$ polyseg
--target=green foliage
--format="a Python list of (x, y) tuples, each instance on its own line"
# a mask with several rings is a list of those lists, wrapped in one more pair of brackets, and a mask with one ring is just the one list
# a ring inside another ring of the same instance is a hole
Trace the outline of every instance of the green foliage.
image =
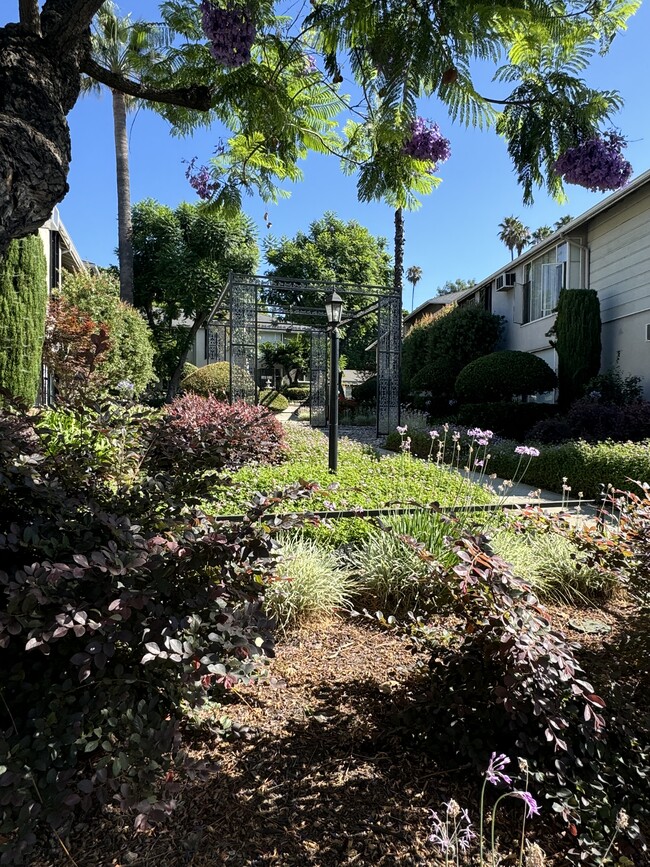
[(0, 385), (15, 398), (29, 405), (35, 402), (40, 384), (42, 347), (44, 338), (47, 301), (46, 264), (41, 238), (37, 234), (11, 243), (4, 257), (0, 261)]
[(352, 386), (352, 398), (362, 404), (372, 404), (376, 403), (377, 378), (374, 376), (368, 378), (362, 383)]
[(263, 366), (271, 368), (275, 365), (280, 365), (283, 376), (290, 376), (294, 372), (294, 379), (299, 378), (301, 374), (309, 368), (310, 358), (310, 344), (307, 335), (300, 334), (280, 343), (268, 342), (260, 344), (259, 349)]
[(70, 275), (65, 279), (61, 294), (65, 302), (104, 326), (108, 331), (109, 346), (102, 363), (101, 373), (107, 388), (114, 389), (121, 380), (132, 383), (134, 396), (138, 397), (155, 378), (153, 363), (154, 352), (150, 329), (147, 323), (137, 311), (119, 299), (119, 282), (105, 271), (98, 274), (80, 274)]
[(188, 377), (198, 369), (198, 367), (192, 363), (186, 361), (183, 366), (183, 379)]
[[(194, 393), (205, 397), (213, 396), (220, 400), (228, 400), (230, 393), (230, 362), (218, 362), (195, 369), (181, 381), (182, 386), (185, 391)], [(249, 373), (242, 368), (235, 366), (233, 374), (234, 379), (239, 388), (247, 390), (252, 389), (252, 379)]]
[(555, 404), (539, 403), (496, 402), (492, 403), (464, 404), (455, 408), (454, 420), (458, 425), (470, 427), (476, 426), (491, 430), (499, 436), (522, 441), (528, 437), (535, 439), (533, 432), (540, 423), (545, 424), (549, 419), (553, 422), (559, 409)]
[[(556, 628), (528, 585), (514, 575), (510, 565), (492, 552), (484, 537), (462, 536), (455, 550), (461, 562), (446, 575), (453, 600), (450, 610), (457, 620), (443, 647), (438, 636), (423, 633), (431, 648), (430, 673), (422, 703), (410, 708), (411, 735), (420, 750), (434, 749), (450, 763), (472, 761), (482, 768), (489, 751), (519, 756), (527, 762), (530, 776), (556, 813), (579, 828), (579, 834), (567, 862), (603, 857), (609, 831), (622, 804), (643, 813), (647, 808), (648, 749), (629, 729), (624, 718), (625, 697), (613, 695), (611, 710), (589, 681), (575, 655), (575, 648)], [(609, 694), (614, 692), (609, 684), (603, 684)]]
[[(404, 455), (379, 458), (372, 450), (344, 438), (339, 441), (339, 468), (335, 478), (328, 472), (328, 440), (320, 431), (289, 425), (284, 427), (288, 450), (284, 462), (275, 467), (247, 466), (232, 475), (233, 485), (226, 489), (215, 490), (212, 501), (205, 505), (212, 514), (234, 514), (243, 509), (255, 491), (270, 495), (297, 481), (304, 480), (315, 483), (311, 492), (310, 509), (379, 509), (395, 502), (430, 502), (437, 499), (443, 506), (455, 503), (462, 480), (459, 475)], [(337, 520), (332, 532), (339, 541), (348, 541), (357, 533), (357, 524), (349, 537), (345, 528), (339, 532), (339, 525), (345, 522)], [(490, 494), (477, 486), (470, 486), (476, 503), (485, 503), (491, 500)]]
[(461, 278), (457, 278), (454, 280), (448, 280), (443, 284), (437, 288), (434, 297), (438, 297), (464, 291), (475, 286), (476, 282), (473, 278), (467, 279)]
[(590, 379), (585, 386), (585, 394), (589, 399), (601, 404), (624, 406), (637, 404), (643, 400), (643, 388), (641, 384), (641, 377), (630, 375), (624, 376), (619, 367), (614, 367)]
[[(558, 492), (562, 490), (563, 480), (566, 476), (574, 498), (581, 491), (587, 499), (600, 496), (603, 488), (610, 484), (624, 490), (629, 489), (631, 480), (650, 481), (650, 455), (647, 441), (636, 443), (617, 443), (609, 441), (592, 444), (581, 441), (574, 441), (563, 444), (540, 446), (540, 456), (532, 462), (526, 475), (526, 482), (532, 486)], [(514, 454), (515, 442), (502, 441), (491, 446), (490, 470), (502, 478), (512, 479), (517, 463), (517, 458)]]
[(534, 592), (544, 601), (572, 605), (582, 605), (611, 596), (617, 583), (615, 575), (611, 572), (606, 572), (589, 562), (588, 556), (574, 542), (551, 530), (547, 532), (513, 532), (512, 528), (501, 530), (492, 537), (491, 546), (502, 558), (512, 564), (514, 572), (533, 588)]
[[(229, 271), (250, 275), (256, 270), (259, 257), (255, 229), (251, 220), (241, 212), (228, 216), (210, 211), (200, 206), (183, 203), (173, 210), (150, 199), (133, 206), (134, 304), (145, 312), (151, 328), (157, 352), (155, 361), (156, 371), (161, 381), (168, 383), (174, 374), (180, 378), (185, 357), (197, 329), (203, 324), (226, 281)], [(184, 317), (186, 325), (174, 324)]]
[[(356, 221), (345, 222), (331, 212), (327, 212), (322, 218), (313, 222), (307, 232), (298, 232), (294, 238), (271, 238), (265, 242), (265, 255), (269, 266), (268, 275), (272, 277), (348, 283), (355, 287), (366, 285), (385, 287), (392, 285), (392, 265), (385, 238), (374, 236)], [(348, 357), (348, 367), (355, 369), (374, 369), (374, 355), (364, 350), (376, 339), (377, 319), (374, 313), (346, 326), (341, 343), (341, 352)], [(274, 288), (267, 297), (272, 304), (314, 307), (323, 312), (324, 297), (323, 293), (307, 292), (297, 295)], [(346, 314), (368, 307), (375, 299), (371, 296), (352, 296), (341, 290)], [(313, 317), (305, 318), (306, 324), (315, 324)]]
[(461, 401), (475, 403), (510, 400), (515, 396), (527, 396), (550, 391), (557, 385), (557, 378), (554, 372), (544, 360), (528, 352), (509, 350), (503, 350), (475, 359), (463, 368), (456, 379), (455, 388), (457, 396)]
[(352, 580), (348, 571), (339, 561), (334, 551), (322, 547), (314, 540), (286, 536), (282, 543), (277, 570), (265, 592), (265, 610), (276, 622), (282, 632), (310, 621), (333, 615), (340, 609), (350, 607), (351, 598), (359, 592), (358, 584)]
[(441, 516), (423, 511), (404, 515), (387, 515), (382, 521), (382, 526), (374, 528), (346, 552), (346, 562), (360, 583), (365, 597), (369, 596), (371, 605), (378, 607), (384, 614), (402, 616), (411, 611), (421, 614), (431, 614), (449, 602), (448, 587), (431, 570), (429, 561), (412, 544), (413, 539), (422, 544), (428, 555), (450, 568), (458, 561), (451, 549), (450, 540), (454, 534), (455, 526)]
[(307, 400), (310, 396), (310, 386), (289, 386), (282, 389), (282, 393), (291, 401), (302, 401)]
[(456, 377), (469, 362), (493, 351), (499, 340), (503, 329), (503, 319), (487, 311), (479, 305), (472, 304), (455, 308), (444, 315), (436, 318), (426, 325), (412, 330), (403, 341), (402, 374), (406, 391), (430, 391), (438, 403), (444, 406), (453, 395)]
[(285, 395), (273, 389), (259, 391), (259, 404), (269, 409), (274, 412), (280, 412), (287, 409), (289, 405), (289, 401)]
[(558, 303), (556, 320), (551, 332), (554, 337), (552, 344), (556, 349), (558, 357), (559, 404), (566, 408), (584, 393), (587, 382), (598, 373), (600, 368), (601, 348), (601, 327), (600, 306), (597, 293), (593, 290), (572, 289), (561, 291)]
[(84, 418), (93, 431), (88, 438), (77, 428), (72, 438), (44, 453), (27, 417), (0, 413), (0, 450), (3, 468), (0, 478), (0, 662), (4, 676), (0, 712), (2, 736), (1, 786), (10, 796), (0, 800), (0, 832), (3, 844), (2, 864), (22, 864), (38, 823), (65, 833), (76, 810), (107, 803), (137, 813), (136, 826), (144, 830), (174, 809), (166, 783), (180, 773), (201, 771), (182, 750), (180, 701), (198, 704), (204, 696), (219, 696), (225, 687), (252, 677), (272, 650), (271, 625), (261, 609), (261, 587), (268, 582), (273, 562), (272, 542), (257, 510), (244, 525), (216, 526), (191, 504), (203, 483), (203, 470), (189, 474), (176, 467), (170, 475), (159, 471), (153, 479), (139, 472), (129, 480), (115, 476), (110, 483), (89, 457), (102, 435), (112, 441), (139, 421), (111, 408), (100, 416)]

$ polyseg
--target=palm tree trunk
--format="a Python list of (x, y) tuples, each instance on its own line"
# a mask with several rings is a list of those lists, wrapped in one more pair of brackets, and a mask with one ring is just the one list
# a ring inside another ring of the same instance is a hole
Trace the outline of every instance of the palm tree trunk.
[(128, 140), (126, 122), (126, 101), (123, 93), (112, 90), (117, 182), (118, 216), (118, 245), (120, 280), (120, 299), (133, 305), (133, 257), (132, 234)]
[(394, 260), (394, 290), (401, 295), (403, 291), (404, 251), (404, 221), (402, 208), (398, 208), (395, 212)]

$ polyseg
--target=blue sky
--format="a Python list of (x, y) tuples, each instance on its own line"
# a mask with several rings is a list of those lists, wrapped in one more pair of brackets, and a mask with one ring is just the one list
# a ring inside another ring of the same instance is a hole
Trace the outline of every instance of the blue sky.
[[(508, 262), (510, 254), (497, 238), (499, 221), (512, 213), (532, 228), (552, 223), (567, 212), (575, 217), (605, 197), (577, 187), (567, 187), (569, 202), (561, 206), (539, 190), (532, 207), (525, 207), (503, 141), (492, 131), (481, 131), (450, 125), (443, 108), (432, 101), (422, 101), (420, 114), (437, 121), (452, 143), (452, 157), (438, 170), (443, 182), (423, 203), (419, 211), (406, 214), (406, 242), (405, 265), (419, 265), (424, 273), (415, 295), (415, 306), (434, 294), (437, 286), (459, 277), (481, 279)], [(70, 191), (58, 208), (81, 256), (104, 266), (116, 261), (117, 228), (114, 149), (110, 95), (82, 97), (69, 116), (72, 137), (73, 159), (69, 177)], [(392, 249), (393, 211), (382, 203), (362, 204), (356, 200), (355, 178), (342, 176), (337, 159), (312, 155), (303, 163), (304, 181), (291, 187), (292, 197), (270, 207), (256, 198), (247, 199), (243, 207), (258, 225), (260, 242), (268, 235), (293, 235), (330, 209), (346, 220), (355, 219), (376, 234), (386, 236)], [(650, 129), (648, 51), (650, 40), (650, 5), (646, 3), (630, 21), (628, 31), (618, 36), (606, 57), (596, 57), (585, 76), (592, 87), (619, 90), (627, 103), (615, 121), (631, 142), (626, 152), (636, 176), (650, 168)], [(132, 121), (130, 143), (132, 202), (151, 197), (170, 206), (196, 199), (184, 176), (184, 158), (206, 163), (224, 129), (201, 130), (190, 139), (173, 138), (166, 123), (150, 111), (140, 111)], [(155, 20), (158, 3), (153, 0), (121, 0), (120, 13)], [(0, 13), (0, 24), (16, 17), (14, 1)], [(504, 94), (502, 87), (480, 83), (485, 92), (498, 97)], [(267, 230), (262, 216), (268, 209), (273, 228)], [(411, 289), (405, 286), (405, 305), (410, 307)]]

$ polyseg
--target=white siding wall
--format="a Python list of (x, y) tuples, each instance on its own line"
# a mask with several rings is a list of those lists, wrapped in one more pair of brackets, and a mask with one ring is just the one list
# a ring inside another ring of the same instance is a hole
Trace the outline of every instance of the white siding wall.
[(646, 399), (650, 399), (650, 342), (646, 341), (646, 324), (650, 322), (650, 185), (645, 185), (605, 212), (595, 217), (589, 225), (590, 270), (590, 288), (597, 291), (600, 301), (603, 325), (602, 338), (603, 343), (602, 370), (607, 369), (618, 363), (624, 374), (642, 376)]

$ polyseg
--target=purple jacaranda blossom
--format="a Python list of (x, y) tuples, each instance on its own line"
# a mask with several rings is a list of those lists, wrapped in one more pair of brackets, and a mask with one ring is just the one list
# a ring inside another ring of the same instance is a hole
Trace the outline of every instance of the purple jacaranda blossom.
[(496, 785), (502, 782), (508, 785), (512, 784), (512, 779), (503, 772), (504, 767), (512, 761), (504, 754), (497, 756), (496, 752), (493, 752), (489, 763), (485, 773), (487, 780), (492, 784)]
[(526, 807), (526, 816), (527, 818), (533, 815), (539, 815), (539, 808), (537, 803), (533, 796), (529, 792), (523, 791), (517, 791), (510, 793), (511, 796), (523, 800)]
[(515, 448), (515, 453), (521, 456), (538, 457), (540, 454), (539, 450), (533, 447), (523, 446), (525, 445), (520, 445)]
[(398, 434), (403, 435), (407, 432), (409, 426), (405, 425), (403, 426), (397, 426), (396, 431), (397, 429)]

